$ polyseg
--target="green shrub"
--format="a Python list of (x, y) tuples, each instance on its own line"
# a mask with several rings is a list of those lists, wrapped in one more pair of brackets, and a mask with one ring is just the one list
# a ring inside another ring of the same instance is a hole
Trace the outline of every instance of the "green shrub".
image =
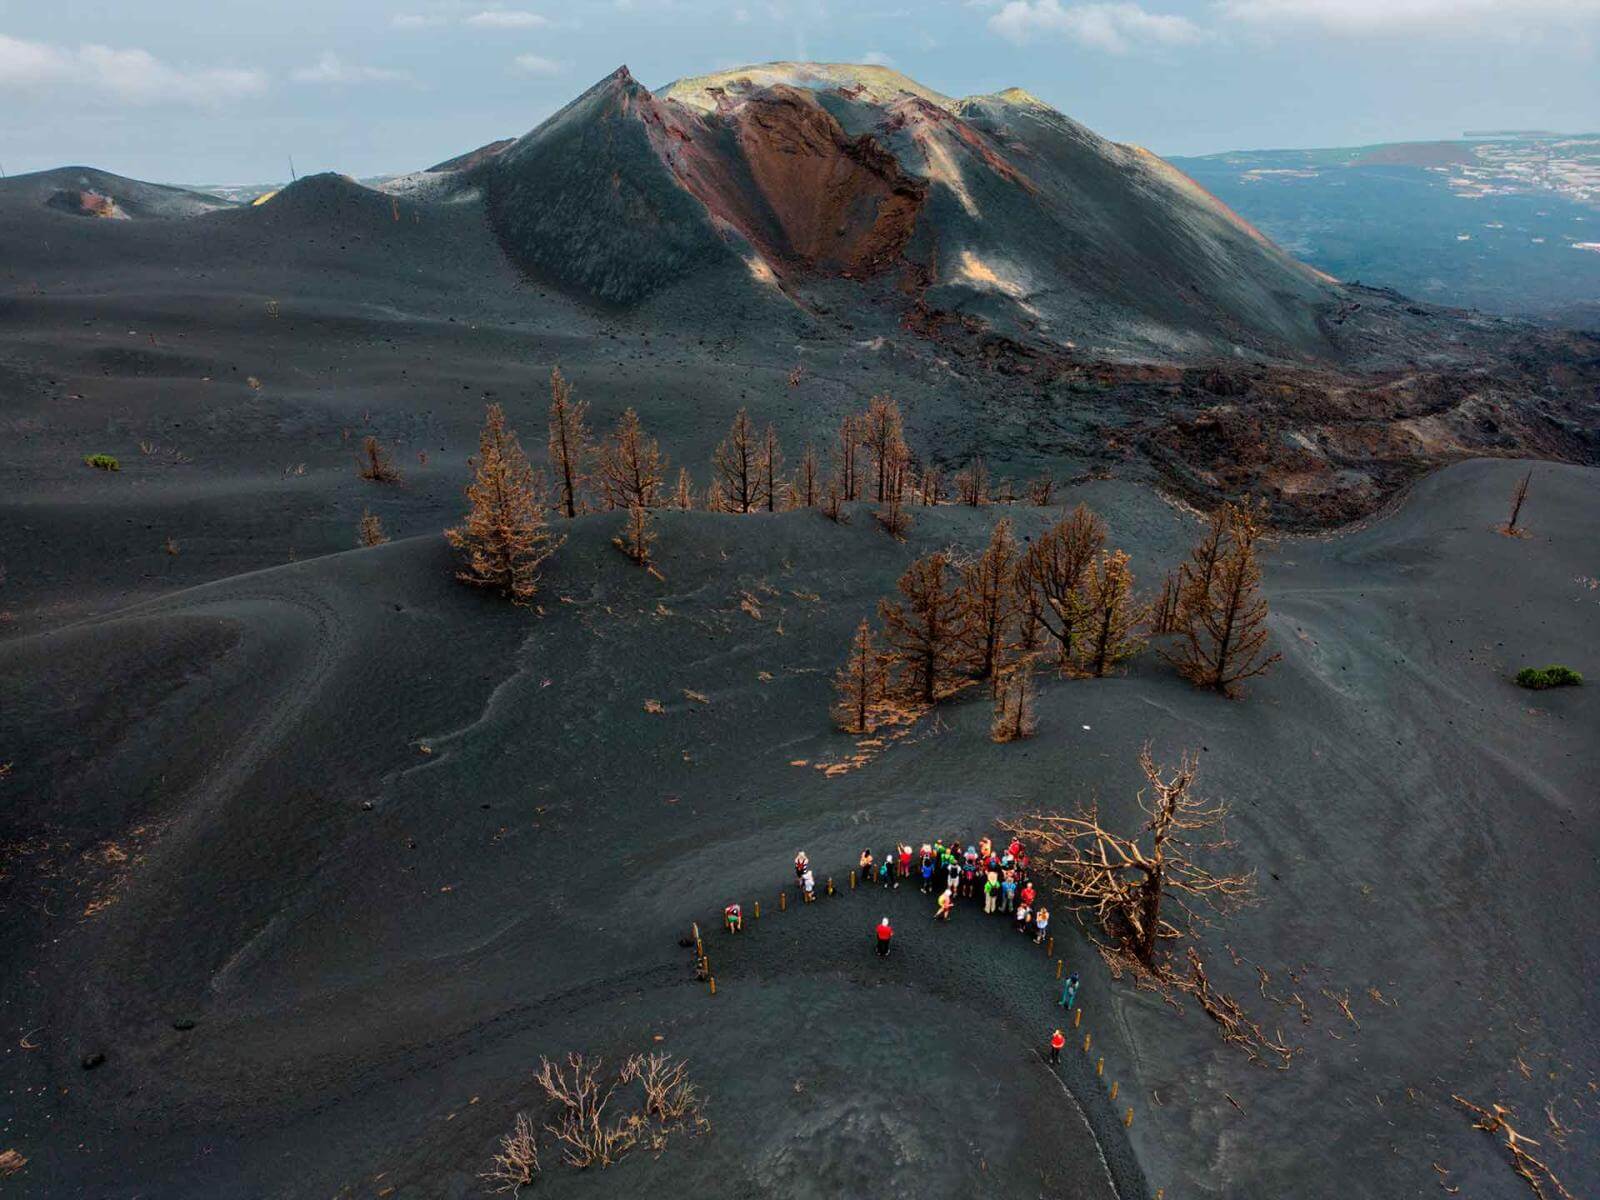
[(1564, 686), (1577, 686), (1582, 684), (1582, 677), (1580, 673), (1563, 665), (1552, 665), (1542, 668), (1525, 668), (1518, 672), (1515, 680), (1518, 685), (1530, 689), (1539, 690)]
[(112, 471), (120, 471), (120, 461), (112, 455), (101, 453), (96, 453), (85, 457), (83, 461), (87, 465), (101, 470)]

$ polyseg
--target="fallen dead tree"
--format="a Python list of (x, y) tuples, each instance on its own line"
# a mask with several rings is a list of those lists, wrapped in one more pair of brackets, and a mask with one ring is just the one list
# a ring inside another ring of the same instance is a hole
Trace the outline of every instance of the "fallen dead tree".
[(1157, 992), (1174, 1004), (1179, 994), (1190, 994), (1219, 1027), (1225, 1040), (1241, 1045), (1253, 1059), (1272, 1058), (1285, 1069), (1296, 1051), (1278, 1032), (1269, 1034), (1233, 997), (1212, 987), (1195, 941), (1200, 927), (1254, 900), (1255, 872), (1229, 873), (1214, 870), (1203, 858), (1230, 845), (1224, 833), (1227, 805), (1202, 800), (1191, 792), (1199, 762), (1187, 751), (1173, 770), (1157, 765), (1147, 744), (1139, 756), (1148, 786), (1139, 793), (1139, 804), (1149, 819), (1132, 835), (1117, 834), (1103, 824), (1096, 803), (1069, 814), (1036, 814), (1000, 823), (1034, 850), (1035, 870), (1044, 876), (1089, 931), (1093, 943), (1117, 978), (1129, 973), (1136, 985)]
[(1539, 1146), (1538, 1142), (1519, 1133), (1507, 1120), (1512, 1111), (1496, 1102), (1486, 1109), (1470, 1102), (1459, 1095), (1451, 1094), (1455, 1102), (1478, 1117), (1473, 1127), (1498, 1136), (1509, 1155), (1514, 1172), (1524, 1179), (1538, 1200), (1576, 1200), (1543, 1161), (1531, 1153), (1528, 1148)]

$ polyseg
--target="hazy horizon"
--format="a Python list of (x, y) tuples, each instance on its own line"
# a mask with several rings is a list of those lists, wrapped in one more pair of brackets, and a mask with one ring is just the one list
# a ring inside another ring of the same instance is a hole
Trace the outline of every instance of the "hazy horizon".
[(177, 0), (111, 13), (89, 0), (62, 0), (47, 7), (0, 0), (0, 94), (13, 118), (0, 133), (0, 165), (11, 175), (76, 163), (163, 182), (248, 185), (286, 178), (291, 155), (300, 174), (334, 170), (360, 177), (417, 169), (501, 137), (519, 136), (620, 64), (651, 88), (680, 77), (784, 58), (886, 64), (941, 92), (959, 96), (1019, 86), (1108, 137), (1173, 157), (1255, 149), (1302, 149), (1460, 138), (1466, 130), (1541, 129), (1583, 134), (1600, 128), (1599, 0), (1174, 0), (1170, 3), (1066, 3), (1061, 0), (968, 0), (908, 9), (687, 0), (584, 0), (564, 5), (476, 0), (287, 0), (273, 9)]

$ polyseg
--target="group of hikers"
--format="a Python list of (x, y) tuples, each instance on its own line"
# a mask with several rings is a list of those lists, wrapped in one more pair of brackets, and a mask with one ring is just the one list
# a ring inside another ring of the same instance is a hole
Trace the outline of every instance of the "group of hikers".
[[(918, 881), (923, 894), (938, 892), (934, 920), (949, 921), (957, 898), (982, 898), (984, 914), (1011, 914), (1014, 927), (1038, 944), (1045, 944), (1050, 923), (1049, 909), (1037, 902), (1037, 890), (1028, 875), (1029, 853), (1015, 837), (1000, 851), (987, 836), (966, 847), (960, 841), (923, 843), (919, 851), (904, 843), (876, 857), (868, 847), (862, 850), (855, 875), (859, 882), (897, 890), (902, 881)], [(794, 856), (794, 873), (804, 901), (810, 904), (816, 897), (816, 876), (805, 850)], [(872, 931), (877, 955), (889, 957), (895, 930), (886, 915)], [(1065, 978), (1058, 1006), (1073, 1009), (1081, 982), (1075, 971)], [(736, 934), (744, 929), (741, 905), (732, 902), (724, 910), (725, 929)], [(1056, 1064), (1065, 1041), (1063, 1030), (1055, 1029), (1049, 1041), (1049, 1061)]]

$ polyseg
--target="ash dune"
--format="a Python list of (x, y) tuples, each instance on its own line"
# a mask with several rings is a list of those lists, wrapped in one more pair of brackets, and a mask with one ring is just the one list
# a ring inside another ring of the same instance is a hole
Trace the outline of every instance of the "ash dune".
[[(1524, 1185), (1449, 1097), (1511, 1101), (1533, 1137), (1547, 1105), (1572, 1132), (1543, 1146), (1574, 1195), (1600, 1188), (1595, 1141), (1596, 714), (1592, 686), (1533, 694), (1510, 684), (1517, 667), (1564, 661), (1593, 677), (1600, 344), (1342, 283), (1304, 267), (1159, 158), (1103, 139), (1019, 89), (954, 100), (884, 68), (778, 62), (646, 89), (620, 69), (531, 131), (374, 185), (318, 174), (244, 205), (74, 167), (0, 182), (0, 894), (0, 1011), (12, 1036), (0, 1061), (0, 1144), (28, 1160), (4, 1185), (18, 1197), (468, 1197), (515, 1113), (540, 1103), (529, 1074), (539, 1056), (665, 1048), (692, 1059), (713, 1130), (601, 1171), (549, 1170), (536, 1189), (567, 1195), (1368, 1197), (1525, 1194)], [(1040, 681), (1038, 738), (997, 746), (983, 700), (960, 701), (848, 771), (817, 770), (856, 751), (827, 721), (828, 679), (851, 632), (919, 553), (981, 546), (1002, 512), (1033, 538), (1080, 500), (1104, 516), (1144, 589), (1195, 540), (1187, 504), (1259, 499), (1281, 527), (1264, 559), (1277, 668), (1236, 705), (1196, 691), (1147, 654), (1116, 679)], [(1204, 793), (1228, 799), (1263, 897), (1212, 938), (1210, 969), (1303, 1049), (1284, 1073), (1252, 1064), (1204, 1021), (1112, 979), (1059, 912), (1056, 945), (1081, 973), (1093, 1038), (1125, 1100), (1115, 1106), (1081, 1051), (1049, 1075), (1034, 1051), (1058, 1017), (1053, 971), (1035, 948), (966, 907), (944, 928), (914, 888), (770, 911), (796, 848), (841, 881), (863, 844), (994, 832), (999, 816), (1099, 796), (1109, 814), (1134, 821), (1139, 746), (1200, 752)], [(630, 407), (698, 484), (734, 413), (746, 407), (797, 457), (878, 392), (897, 397), (922, 465), (1062, 481), (1052, 507), (921, 508), (903, 545), (859, 507), (843, 526), (805, 510), (747, 516), (661, 511), (654, 577), (616, 553), (616, 513), (576, 517), (531, 613), (461, 587), (440, 530), (457, 520), (486, 402), (501, 403), (530, 453), (541, 444), (552, 365), (574, 381), (598, 431)], [(696, 982), (678, 937), (735, 899), (767, 909), (744, 939), (714, 941), (718, 995)], [(354, 471), (365, 435), (393, 450), (401, 480), (375, 485)], [(1526, 462), (1537, 459), (1521, 539), (1494, 531)], [(886, 965), (866, 937), (885, 913), (902, 932)], [(392, 542), (354, 549), (362, 514), (378, 515)], [(94, 194), (127, 219), (91, 219), (78, 196)]]

